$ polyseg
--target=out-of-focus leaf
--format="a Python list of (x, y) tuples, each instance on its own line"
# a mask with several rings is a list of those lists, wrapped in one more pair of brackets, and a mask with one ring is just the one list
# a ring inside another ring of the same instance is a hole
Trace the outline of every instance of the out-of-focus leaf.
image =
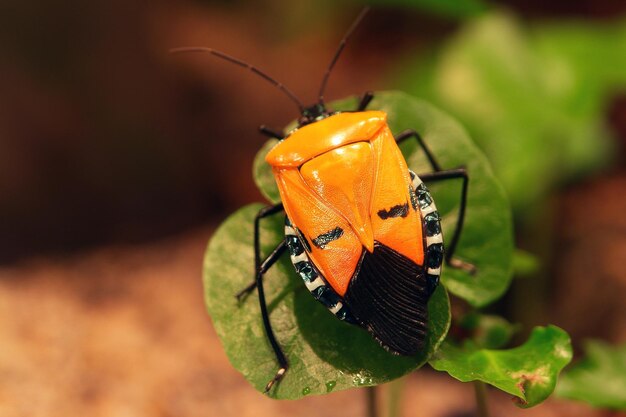
[(415, 8), (441, 16), (459, 18), (474, 16), (484, 12), (489, 8), (489, 4), (482, 0), (366, 0), (366, 3), (377, 5), (388, 5), (410, 7)]
[(466, 382), (478, 380), (489, 384), (518, 398), (517, 404), (522, 407), (531, 407), (545, 400), (554, 390), (558, 374), (571, 359), (572, 351), (569, 337), (566, 332), (554, 326), (535, 328), (529, 338), (521, 347), (505, 350), (480, 349), (470, 342), (463, 347), (454, 346), (449, 342), (445, 342), (430, 361), (431, 366), (437, 370), (444, 371), (460, 381)]
[(626, 30), (618, 26), (606, 29), (580, 24), (562, 27), (546, 24), (526, 30), (510, 14), (492, 13), (471, 21), (443, 47), (429, 79), (416, 78), (414, 74), (420, 70), (420, 66), (403, 65), (405, 75), (398, 84), (419, 96), (424, 96), (455, 116), (469, 129), (472, 136), (488, 156), (498, 177), (503, 183), (515, 208), (519, 210), (540, 199), (555, 183), (583, 174), (606, 164), (610, 153), (610, 136), (604, 125), (603, 110), (612, 88), (625, 87), (624, 46), (626, 42)]
[[(273, 328), (291, 366), (283, 380), (272, 389), (270, 396), (281, 399), (295, 399), (311, 394), (323, 394), (352, 387), (369, 386), (384, 383), (399, 377), (423, 365), (445, 337), (450, 323), (449, 301), (445, 289), (440, 286), (429, 301), (429, 331), (425, 350), (415, 357), (395, 356), (383, 350), (366, 331), (338, 320), (308, 292), (286, 255), (264, 277), (264, 285)], [(254, 275), (253, 260), (253, 220), (262, 205), (254, 204), (238, 210), (222, 224), (210, 241), (205, 257), (204, 270), (205, 301), (216, 331), (231, 362), (257, 390), (261, 391), (279, 368), (264, 331), (258, 303), (255, 292), (239, 306), (234, 295), (250, 283)], [(263, 253), (269, 253), (284, 237), (284, 218), (278, 216), (265, 220), (261, 229)]]
[(609, 100), (619, 91), (626, 92), (626, 73), (623, 69), (626, 64), (626, 20), (614, 22), (597, 23), (569, 21), (539, 24), (530, 28), (529, 41), (540, 67), (543, 87), (547, 98), (546, 105), (558, 109), (547, 133), (558, 135), (560, 155), (557, 166), (562, 172), (561, 179), (580, 175), (605, 165), (611, 152), (610, 133), (605, 125), (606, 113)]
[[(442, 274), (442, 279), (448, 290), (476, 306), (483, 306), (499, 298), (509, 286), (512, 274), (512, 257), (513, 245), (511, 215), (508, 202), (486, 159), (457, 122), (428, 103), (399, 92), (378, 92), (368, 108), (386, 111), (388, 115), (388, 124), (395, 134), (411, 127), (419, 132), (444, 169), (466, 166), (470, 179), (465, 224), (456, 254), (462, 259), (475, 264), (478, 272), (472, 276), (463, 271), (447, 267)], [(461, 188), (461, 180), (428, 184), (443, 220), (444, 242), (446, 236), (452, 236), (457, 219)], [(264, 195), (276, 203), (278, 194), (271, 170), (264, 162), (264, 156), (275, 141), (266, 145), (257, 156), (255, 163), (255, 178)], [(417, 144), (413, 141), (401, 145), (409, 166), (418, 174), (432, 171), (422, 151), (417, 149)], [(352, 109), (356, 108), (355, 99), (331, 104), (333, 109)]]
[(510, 342), (512, 337), (520, 326), (511, 323), (502, 317), (495, 315), (489, 315), (477, 313), (469, 313), (460, 321), (459, 325), (464, 331), (469, 332), (469, 337), (477, 348), (486, 349), (498, 349), (503, 347)]
[(540, 262), (538, 258), (532, 254), (528, 252), (519, 249), (515, 249), (513, 256), (513, 263), (514, 275), (517, 277), (523, 277), (528, 276), (534, 274), (538, 270), (540, 266)]
[(588, 341), (585, 346), (586, 357), (565, 371), (557, 386), (556, 394), (561, 397), (576, 400), (584, 401), (596, 407), (626, 410), (626, 344), (619, 346), (613, 346), (601, 341)]

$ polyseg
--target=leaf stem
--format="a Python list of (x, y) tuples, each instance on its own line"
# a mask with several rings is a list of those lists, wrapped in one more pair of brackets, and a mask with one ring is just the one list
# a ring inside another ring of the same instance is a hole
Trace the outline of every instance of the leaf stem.
[(480, 381), (474, 381), (475, 395), (477, 406), (477, 417), (489, 417), (489, 412), (487, 404), (487, 395), (486, 386), (484, 382)]
[(376, 401), (377, 395), (376, 386), (369, 386), (365, 388), (366, 392), (366, 401), (367, 417), (378, 417), (377, 409), (376, 405), (377, 399)]
[(388, 412), (387, 417), (398, 417), (400, 414), (400, 406), (401, 396), (405, 386), (406, 378), (401, 378), (393, 381), (388, 384), (388, 403), (387, 408)]

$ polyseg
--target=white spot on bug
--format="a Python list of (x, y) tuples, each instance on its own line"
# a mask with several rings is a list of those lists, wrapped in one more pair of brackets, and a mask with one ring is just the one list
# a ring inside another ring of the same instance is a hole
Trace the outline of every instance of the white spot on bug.
[(299, 255), (295, 256), (291, 256), (291, 260), (293, 264), (303, 261), (308, 261), (308, 258), (304, 252), (303, 252)]
[(420, 207), (420, 210), (422, 214), (422, 216), (426, 216), (426, 215), (431, 213), (437, 211), (437, 210), (434, 204), (431, 204), (425, 208), (421, 209)]
[(413, 171), (409, 170), (410, 173), (413, 173), (412, 184), (413, 188), (415, 188), (416, 189), (419, 185), (423, 183), (422, 181)]
[(311, 292), (324, 285), (323, 280), (322, 282), (321, 278), (317, 277), (316, 279), (311, 282), (306, 282), (305, 280), (305, 284), (308, 290)]
[(333, 313), (334, 314), (335, 314), (342, 308), (343, 304), (341, 302), (337, 302), (337, 304), (333, 307), (328, 309)]
[(441, 234), (437, 234), (435, 235), (426, 237), (427, 245), (428, 246), (432, 245), (430, 244), (443, 243), (443, 239)]
[(428, 274), (433, 275), (440, 275), (441, 271), (441, 267), (439, 267), (435, 269), (431, 268), (428, 269)]

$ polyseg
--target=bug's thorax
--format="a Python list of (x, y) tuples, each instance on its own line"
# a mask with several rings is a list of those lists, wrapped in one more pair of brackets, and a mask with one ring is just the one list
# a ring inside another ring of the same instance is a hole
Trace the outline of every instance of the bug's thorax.
[(338, 113), (302, 127), (296, 130), (284, 140), (278, 143), (266, 156), (266, 161), (273, 167), (298, 167), (311, 159), (327, 152), (355, 142), (368, 142), (386, 123), (386, 114), (381, 111), (367, 111), (363, 112), (352, 112)]

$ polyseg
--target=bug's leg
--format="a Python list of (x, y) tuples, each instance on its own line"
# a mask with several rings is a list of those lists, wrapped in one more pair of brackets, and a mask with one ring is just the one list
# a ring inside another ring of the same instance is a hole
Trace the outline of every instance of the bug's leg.
[(284, 139), (284, 135), (283, 133), (273, 129), (269, 128), (264, 125), (259, 126), (259, 131), (263, 134), (271, 138), (276, 138), (280, 140)]
[[(257, 286), (256, 275), (255, 278), (250, 284), (240, 291), (235, 295), (239, 303), (243, 302), (243, 301)], [(268, 257), (265, 262), (275, 256), (278, 258), (283, 253), (285, 249), (284, 244), (284, 240), (272, 251)], [(268, 268), (272, 265), (268, 265), (267, 268)]]
[(283, 211), (283, 204), (281, 203), (276, 205), (263, 208), (257, 213), (254, 223), (254, 240), (255, 262), (255, 281), (236, 295), (239, 300), (250, 292), (256, 287), (258, 293), (259, 301), (264, 328), (269, 341), (280, 367), (278, 371), (275, 375), (267, 384), (265, 388), (266, 394), (272, 387), (272, 386), (282, 378), (288, 369), (288, 362), (282, 350), (275, 337), (269, 318), (263, 284), (263, 276), (275, 263), (286, 250), (287, 246), (284, 240), (279, 244), (265, 260), (261, 263), (260, 230), (260, 220), (264, 218)]
[(434, 182), (455, 179), (462, 179), (461, 199), (457, 221), (454, 233), (450, 243), (446, 249), (445, 260), (447, 265), (464, 270), (472, 274), (476, 273), (476, 267), (472, 264), (463, 261), (457, 258), (453, 258), (463, 227), (467, 198), (469, 179), (466, 168), (460, 168), (418, 175), (423, 182)]
[(287, 247), (284, 239), (272, 253), (257, 269), (256, 282), (262, 318), (265, 331), (280, 367), (276, 374), (267, 384), (264, 390), (265, 393), (269, 392), (273, 385), (282, 379), (288, 368), (288, 362), (282, 350), (275, 337), (268, 314), (263, 285), (263, 276), (267, 271), (280, 257), (285, 251)]
[(365, 110), (373, 98), (374, 96), (372, 92), (368, 91), (363, 94), (363, 95), (360, 100), (359, 104), (356, 111), (360, 112)]
[(417, 140), (418, 144), (423, 150), (431, 166), (435, 172), (443, 171), (442, 170), (439, 164), (436, 160), (432, 153), (426, 145), (424, 141), (417, 131), (412, 129), (408, 129), (398, 134), (395, 138), (396, 143), (399, 144), (408, 139), (413, 137)]
[[(255, 217), (254, 226), (254, 238), (255, 264), (255, 271), (258, 271), (261, 265), (260, 231), (260, 220), (266, 217), (282, 212), (284, 210), (282, 202), (275, 205), (262, 208)], [(254, 290), (257, 284), (256, 275), (255, 279), (247, 286), (235, 295), (238, 301), (241, 302), (250, 292)], [(276, 248), (273, 253), (279, 248)]]

